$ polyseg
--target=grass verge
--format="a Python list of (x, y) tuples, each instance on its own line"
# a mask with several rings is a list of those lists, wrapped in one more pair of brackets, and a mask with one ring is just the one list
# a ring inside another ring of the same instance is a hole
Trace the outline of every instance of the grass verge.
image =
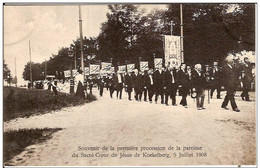
[[(45, 129), (23, 129), (16, 131), (12, 131), (4, 132), (3, 135), (3, 145), (4, 143), (3, 150), (3, 157), (4, 165), (7, 166), (12, 166), (12, 162), (10, 162), (10, 159), (24, 151), (26, 147), (34, 144), (41, 143), (51, 138), (52, 138), (52, 134), (62, 129), (60, 128), (56, 128), (52, 129), (48, 128), (43, 128)], [(28, 151), (28, 153), (33, 153), (33, 151)], [(18, 159), (22, 160), (22, 157)]]
[(3, 121), (8, 121), (15, 118), (20, 117), (28, 117), (32, 115), (39, 114), (44, 114), (49, 112), (53, 110), (58, 110), (64, 107), (74, 106), (90, 102), (98, 99), (93, 95), (88, 95), (86, 99), (81, 99), (73, 95), (68, 94), (59, 92), (57, 97), (53, 95), (55, 94), (51, 91), (46, 90), (28, 89), (9, 87), (4, 87), (4, 91), (3, 98), (4, 101), (3, 106), (4, 110), (3, 117)]

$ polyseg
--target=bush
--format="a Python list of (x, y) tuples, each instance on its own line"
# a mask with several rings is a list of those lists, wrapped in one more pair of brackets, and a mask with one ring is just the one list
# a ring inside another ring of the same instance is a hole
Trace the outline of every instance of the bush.
[(86, 100), (78, 98), (78, 97), (68, 94), (59, 92), (57, 97), (55, 96), (53, 92), (48, 90), (28, 89), (8, 87), (4, 87), (4, 111), (3, 120), (6, 121), (19, 117), (28, 117), (34, 114), (43, 114), (48, 112), (52, 110), (58, 110), (64, 107), (74, 106), (82, 104), (96, 100), (96, 97), (93, 95), (88, 95), (86, 99)]

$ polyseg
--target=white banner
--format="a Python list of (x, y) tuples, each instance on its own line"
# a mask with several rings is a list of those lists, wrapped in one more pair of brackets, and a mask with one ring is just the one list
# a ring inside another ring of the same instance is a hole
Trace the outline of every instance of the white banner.
[[(171, 65), (173, 62), (177, 63), (180, 63), (181, 61), (181, 50), (180, 41), (181, 37), (179, 36), (174, 36), (167, 35), (163, 36), (165, 37), (165, 42), (164, 46), (165, 50), (165, 64), (166, 68), (170, 63), (170, 66), (173, 66)], [(173, 58), (177, 59), (176, 60), (176, 61), (173, 61)]]
[(73, 72), (73, 76), (74, 78), (77, 74), (78, 76), (78, 71), (75, 69), (71, 71)]
[(71, 71), (70, 70), (66, 70), (65, 72), (64, 70), (64, 74), (65, 78), (71, 77)]
[(132, 72), (135, 68), (135, 64), (128, 64), (127, 67), (127, 72)]
[(162, 67), (162, 58), (155, 58), (154, 61), (154, 68), (157, 68)]
[(90, 73), (89, 67), (84, 67), (85, 71), (85, 75), (89, 75)]
[(121, 73), (125, 73), (126, 71), (126, 65), (120, 65), (122, 66), (118, 66), (118, 72)]
[(101, 65), (101, 73), (110, 73), (111, 69), (111, 63), (102, 62)]
[(110, 73), (114, 73), (115, 71), (115, 67), (111, 67), (110, 69)]
[(149, 69), (148, 65), (148, 61), (141, 61), (140, 64), (140, 71), (144, 71)]
[(91, 66), (90, 64), (90, 74), (99, 74), (100, 70), (100, 65), (96, 65), (92, 64)]

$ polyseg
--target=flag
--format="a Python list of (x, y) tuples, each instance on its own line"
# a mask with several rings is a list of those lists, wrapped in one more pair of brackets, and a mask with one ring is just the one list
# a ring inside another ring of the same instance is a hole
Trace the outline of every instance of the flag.
[(154, 68), (157, 68), (162, 67), (162, 58), (155, 58), (154, 61)]
[(92, 66), (90, 63), (90, 74), (99, 74), (100, 70), (100, 65), (96, 65), (92, 64)]
[(174, 63), (180, 65), (181, 61), (181, 50), (180, 41), (181, 37), (179, 36), (174, 36), (166, 35), (164, 36), (165, 42), (164, 46), (165, 50), (165, 65), (166, 67), (170, 64), (170, 66), (174, 66), (172, 64)]
[(135, 68), (135, 64), (128, 64), (127, 67), (127, 72), (132, 72)]
[(120, 65), (122, 66), (118, 66), (118, 72), (121, 73), (125, 73), (126, 71), (126, 66), (124, 65)]
[(140, 71), (144, 71), (149, 69), (148, 65), (148, 61), (141, 61), (140, 64)]

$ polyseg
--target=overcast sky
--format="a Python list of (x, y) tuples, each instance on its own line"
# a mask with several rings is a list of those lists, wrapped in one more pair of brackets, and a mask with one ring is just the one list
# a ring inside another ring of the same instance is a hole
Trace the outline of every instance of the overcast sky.
[[(10, 69), (13, 77), (15, 72), (15, 66), (14, 61), (16, 56), (17, 71), (18, 83), (23, 83), (22, 75), (25, 64), (29, 61), (29, 39), (31, 43), (32, 59), (33, 62), (42, 62), (52, 56), (52, 54), (56, 54), (61, 47), (67, 47), (74, 40), (79, 37), (78, 6), (74, 5), (46, 6), (4, 6), (4, 59)], [(106, 15), (109, 11), (107, 5), (82, 5), (81, 10), (82, 10), (83, 30), (83, 36), (90, 37), (96, 37), (100, 32), (101, 23), (106, 22)], [(140, 5), (140, 9), (145, 8), (148, 13), (155, 8), (166, 9), (166, 5)]]

